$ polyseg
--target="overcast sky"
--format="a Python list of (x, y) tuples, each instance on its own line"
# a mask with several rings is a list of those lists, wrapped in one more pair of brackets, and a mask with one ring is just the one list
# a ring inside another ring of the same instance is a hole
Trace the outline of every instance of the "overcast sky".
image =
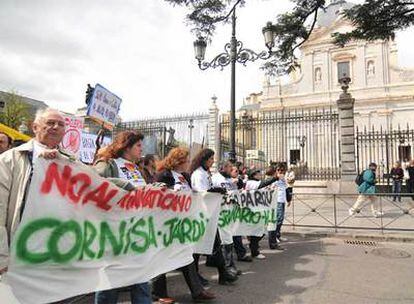
[[(87, 0), (0, 0), (0, 91), (16, 90), (23, 95), (47, 102), (51, 106), (69, 112), (73, 112), (84, 105), (84, 94), (87, 83), (100, 83), (123, 99), (120, 114), (125, 121), (141, 117), (208, 111), (211, 96), (216, 95), (221, 110), (229, 109), (230, 83), (230, 69), (199, 71), (194, 57), (192, 44), (194, 37), (184, 22), (185, 10), (170, 5), (162, 0)], [(273, 20), (277, 13), (285, 12), (292, 4), (286, 0), (249, 0), (247, 5), (239, 10), (237, 35), (246, 47), (261, 51), (264, 47), (261, 31), (267, 20)], [(249, 63), (247, 67), (237, 65), (237, 106), (241, 106), (243, 98), (251, 92), (260, 92), (263, 75), (259, 69), (260, 63)], [(414, 53), (410, 44), (414, 37), (414, 30), (410, 29), (399, 36), (399, 58), (402, 66), (414, 67)], [(206, 58), (210, 58), (222, 51), (224, 45), (230, 38), (230, 25), (223, 25), (218, 30), (207, 50)]]

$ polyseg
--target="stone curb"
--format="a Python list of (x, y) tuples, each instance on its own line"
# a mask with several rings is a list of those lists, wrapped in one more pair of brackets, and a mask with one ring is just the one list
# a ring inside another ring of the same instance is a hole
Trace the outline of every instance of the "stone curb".
[(336, 232), (311, 231), (293, 231), (289, 230), (284, 232), (285, 235), (298, 236), (304, 238), (304, 239), (314, 237), (327, 238), (331, 238), (350, 239), (348, 238), (359, 240), (366, 240), (382, 242), (391, 242), (414, 243), (414, 233), (411, 235), (394, 235), (386, 234), (382, 235), (370, 234), (366, 234), (358, 232), (340, 232), (334, 233)]

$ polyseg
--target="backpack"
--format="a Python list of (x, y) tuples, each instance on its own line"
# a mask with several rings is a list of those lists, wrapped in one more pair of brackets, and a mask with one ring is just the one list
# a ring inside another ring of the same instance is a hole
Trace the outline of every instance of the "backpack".
[(363, 171), (357, 175), (356, 180), (355, 178), (355, 182), (359, 187), (364, 181), (363, 177), (365, 170)]

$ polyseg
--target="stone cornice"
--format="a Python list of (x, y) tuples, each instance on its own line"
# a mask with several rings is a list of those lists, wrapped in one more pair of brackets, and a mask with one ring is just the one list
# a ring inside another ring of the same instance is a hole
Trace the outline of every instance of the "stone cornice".
[[(396, 97), (400, 98), (408, 95), (411, 99), (414, 94), (414, 82), (409, 83), (404, 83), (392, 84), (385, 86), (380, 86), (360, 88), (353, 88), (350, 90), (351, 94), (359, 95), (359, 92), (367, 92), (374, 90), (379, 90), (383, 92), (387, 89), (398, 88), (406, 86), (408, 87), (407, 90), (406, 95), (399, 95)], [(291, 98), (308, 97), (316, 97), (326, 95), (332, 95), (337, 94), (338, 97), (341, 91), (338, 86), (338, 89), (329, 91), (312, 92), (308, 92), (293, 94), (286, 95), (266, 96), (265, 100), (271, 100), (275, 98), (281, 98), (287, 100)], [(284, 88), (282, 86), (282, 93)]]

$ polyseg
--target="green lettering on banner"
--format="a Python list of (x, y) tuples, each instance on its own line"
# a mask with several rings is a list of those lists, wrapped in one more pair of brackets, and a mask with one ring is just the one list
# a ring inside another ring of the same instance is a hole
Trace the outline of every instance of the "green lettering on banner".
[(163, 237), (163, 243), (165, 247), (169, 246), (172, 243), (173, 239), (172, 241), (173, 230), (175, 226), (175, 224), (178, 220), (178, 218), (173, 218), (171, 219), (170, 219), (165, 222), (164, 223), (165, 226), (168, 226), (169, 230), (169, 234), (164, 234)]
[(131, 244), (131, 248), (134, 252), (139, 253), (144, 253), (149, 247), (150, 243), (148, 235), (146, 232), (139, 229), (141, 227), (145, 227), (146, 223), (145, 219), (142, 218), (136, 222), (133, 226), (131, 230), (131, 233), (136, 236), (140, 237), (143, 241), (143, 245), (137, 245), (142, 243), (142, 242), (137, 242), (136, 240)]
[(19, 235), (16, 242), (16, 256), (21, 260), (28, 263), (32, 264), (36, 264), (43, 263), (47, 261), (51, 258), (49, 251), (40, 253), (33, 252), (29, 251), (28, 246), (28, 242), (31, 236), (37, 232), (44, 229), (52, 229), (60, 225), (61, 222), (58, 220), (50, 218), (44, 218), (42, 219), (36, 220), (26, 225)]
[(274, 222), (275, 218), (275, 209), (258, 211), (254, 212), (248, 207), (241, 208), (238, 204), (234, 204), (231, 210), (221, 210), (218, 221), (218, 225), (221, 229), (233, 223), (237, 222), (255, 225), (262, 223), (266, 225), (270, 222)]
[[(57, 263), (65, 263), (73, 259), (79, 252), (82, 246), (83, 241), (83, 237), (81, 228), (79, 224), (73, 220), (69, 220), (71, 221), (63, 222), (58, 228), (54, 229), (49, 239), (48, 244), (48, 249), (50, 254), (53, 261)], [(68, 233), (73, 233), (75, 237), (75, 241), (71, 249), (64, 253), (60, 252), (59, 243), (60, 239)]]
[(261, 212), (254, 212), (253, 214), (252, 212), (251, 220), (250, 222), (254, 224), (258, 224), (260, 221), (262, 217), (261, 214)]
[[(80, 222), (74, 220), (62, 221), (51, 218), (38, 219), (24, 225), (16, 240), (16, 256), (21, 262), (32, 264), (38, 264), (49, 262), (64, 264), (74, 260), (93, 260), (113, 256), (126, 255), (130, 254), (135, 255), (144, 253), (151, 247), (158, 248), (157, 233), (166, 248), (176, 241), (181, 244), (188, 244), (197, 242), (204, 236), (208, 219), (204, 219), (204, 215), (200, 213), (200, 219), (186, 218), (174, 218), (166, 220), (163, 224), (160, 231), (156, 230), (153, 217), (144, 218), (123, 220), (118, 223), (116, 228), (111, 226), (105, 221), (94, 223), (87, 220)], [(44, 243), (36, 243), (39, 232), (46, 238)]]
[(185, 243), (186, 239), (189, 242), (191, 242), (191, 238), (192, 226), (191, 220), (187, 218), (184, 218), (182, 222), (183, 229), (182, 227), (183, 242)]
[(108, 240), (111, 246), (113, 254), (117, 256), (121, 253), (123, 246), (123, 238), (125, 231), (126, 223), (125, 221), (121, 221), (119, 228), (118, 237), (118, 241), (115, 235), (112, 231), (107, 222), (101, 222), (100, 228), (100, 232), (99, 247), (100, 249), (98, 253), (97, 258), (101, 258), (104, 254), (105, 250), (106, 240)]
[(170, 246), (175, 240), (182, 244), (189, 243), (194, 243), (198, 241), (205, 233), (206, 229), (206, 225), (204, 215), (200, 212), (200, 220), (185, 218), (181, 219), (177, 218), (173, 218), (168, 220), (164, 222), (164, 226), (168, 226), (168, 233), (163, 233), (163, 245), (166, 247)]
[(242, 212), (240, 220), (240, 222), (249, 223), (250, 213), (251, 215), (251, 210), (248, 208), (242, 208)]
[(97, 230), (94, 225), (90, 222), (86, 220), (84, 223), (84, 234), (83, 239), (84, 239), (81, 257), (80, 256), (80, 260), (83, 260), (85, 255), (90, 259), (94, 259), (96, 255), (96, 253), (91, 250), (90, 247), (92, 245), (96, 238), (97, 234)]

